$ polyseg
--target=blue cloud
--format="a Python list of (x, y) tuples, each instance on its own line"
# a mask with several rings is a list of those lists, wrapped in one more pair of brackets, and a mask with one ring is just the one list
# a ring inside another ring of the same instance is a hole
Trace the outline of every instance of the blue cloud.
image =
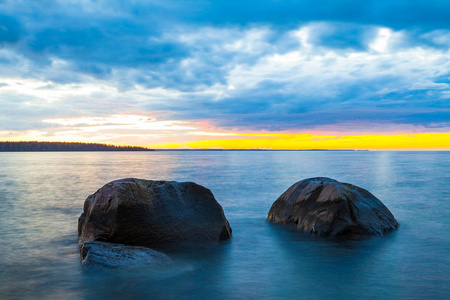
[(322, 21), (352, 22), (362, 24), (380, 25), (395, 28), (395, 29), (420, 27), (428, 30), (432, 28), (448, 28), (450, 20), (450, 14), (448, 8), (448, 2), (444, 0), (432, 0), (428, 1), (418, 0), (368, 0), (364, 1), (352, 0), (345, 0), (341, 1), (327, 0), (315, 1), (317, 0), (289, 1), (267, 0), (263, 1), (257, 0), (246, 1), (244, 6), (242, 1), (231, 0), (233, 1), (205, 1), (195, 20), (207, 21), (219, 24), (233, 23), (246, 24), (259, 22), (285, 25), (292, 24), (299, 24), (299, 22)]
[(20, 39), (21, 35), (21, 27), (19, 22), (13, 17), (6, 15), (1, 15), (0, 13), (0, 46), (4, 44), (15, 43)]
[[(450, 46), (450, 5), (447, 1), (391, 0), (345, 1), (325, 0), (283, 1), (268, 0), (232, 1), (166, 1), (85, 1), (74, 3), (55, 1), (25, 3), (12, 1), (0, 2), (0, 65), (0, 76), (40, 80), (63, 84), (102, 84), (117, 88), (130, 103), (130, 110), (143, 109), (149, 112), (164, 111), (167, 119), (209, 119), (224, 127), (240, 127), (272, 130), (301, 129), (366, 120), (433, 127), (449, 127), (447, 91), (450, 91), (450, 59), (448, 50)], [(18, 105), (20, 96), (12, 96), (12, 100), (0, 99), (4, 111), (2, 118), (23, 113), (33, 120), (56, 114), (64, 107), (67, 115), (106, 114), (105, 107), (97, 108), (83, 104), (97, 98), (85, 100), (75, 97), (61, 99), (59, 108), (37, 109), (32, 112), (24, 105)], [(136, 85), (149, 90), (158, 88), (177, 92), (177, 96), (132, 99)]]

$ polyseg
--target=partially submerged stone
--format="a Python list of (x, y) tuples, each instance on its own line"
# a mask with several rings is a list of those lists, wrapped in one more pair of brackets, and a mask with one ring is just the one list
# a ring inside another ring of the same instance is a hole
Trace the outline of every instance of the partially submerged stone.
[(81, 244), (87, 241), (100, 241), (157, 248), (180, 243), (188, 243), (211, 242), (228, 239), (231, 235), (231, 229), (222, 208), (209, 189), (192, 182), (154, 181), (130, 178), (110, 182), (86, 199), (83, 212), (79, 219), (78, 226), (79, 242)]
[(300, 229), (306, 232), (316, 233), (320, 235), (335, 236), (350, 236), (356, 238), (361, 236), (370, 235), (380, 236), (389, 231), (395, 230), (399, 225), (395, 218), (384, 204), (367, 190), (348, 183), (342, 183), (332, 179), (323, 177), (305, 179), (295, 183), (274, 202), (267, 216), (267, 220), (274, 223), (287, 224), (294, 224)]
[(112, 268), (127, 267), (141, 267), (153, 265), (171, 264), (172, 260), (167, 255), (149, 248), (137, 246), (130, 246), (103, 242), (87, 241), (80, 246), (80, 255), (83, 266), (99, 266)]

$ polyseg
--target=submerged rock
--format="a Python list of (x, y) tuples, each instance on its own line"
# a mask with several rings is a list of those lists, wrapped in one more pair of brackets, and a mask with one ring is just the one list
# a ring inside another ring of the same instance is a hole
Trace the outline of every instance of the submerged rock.
[(102, 241), (155, 248), (181, 243), (193, 243), (225, 240), (231, 236), (231, 229), (221, 206), (216, 200), (210, 190), (192, 182), (156, 181), (129, 178), (110, 182), (86, 199), (84, 205), (84, 211), (78, 220), (78, 231), (80, 245), (86, 241)]
[(80, 246), (80, 255), (83, 266), (98, 266), (114, 268), (123, 267), (141, 267), (147, 265), (153, 265), (168, 264), (173, 261), (166, 255), (155, 250), (144, 247), (132, 246), (102, 242), (87, 241)]
[(329, 178), (320, 177), (306, 179), (295, 183), (274, 202), (267, 216), (267, 220), (274, 223), (287, 224), (296, 224), (298, 228), (306, 232), (312, 232), (321, 235), (336, 236), (347, 235), (355, 238), (366, 235), (382, 235), (386, 232), (396, 229), (399, 225), (393, 215), (382, 202), (366, 190), (351, 184), (339, 182)]

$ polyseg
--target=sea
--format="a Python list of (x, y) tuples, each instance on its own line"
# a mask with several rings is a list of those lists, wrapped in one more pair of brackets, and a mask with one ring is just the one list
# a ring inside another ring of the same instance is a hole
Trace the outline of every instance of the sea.
[[(0, 299), (450, 299), (450, 152), (306, 151), (155, 151), (151, 152), (16, 152), (0, 153)], [(82, 212), (84, 200), (102, 186), (113, 180), (130, 177), (154, 180), (191, 181), (209, 188), (222, 206), (233, 231), (233, 237), (229, 241), (182, 250), (170, 255), (175, 264), (165, 267), (136, 266), (119, 268), (81, 267), (77, 234), (77, 220)], [(273, 202), (294, 183), (309, 177), (328, 177), (367, 189), (386, 205), (400, 223), (399, 229), (384, 236), (360, 240), (339, 240), (302, 233), (294, 227), (273, 224), (266, 221), (267, 214)]]

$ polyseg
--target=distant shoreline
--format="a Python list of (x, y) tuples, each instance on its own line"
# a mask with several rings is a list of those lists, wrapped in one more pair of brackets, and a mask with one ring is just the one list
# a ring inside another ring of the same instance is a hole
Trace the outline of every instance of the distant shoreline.
[(0, 142), (0, 152), (78, 152), (91, 151), (95, 152), (104, 151), (154, 151), (154, 149), (147, 148), (134, 146), (119, 146), (95, 143), (66, 142), (39, 142), (35, 141), (25, 142), (20, 141), (18, 142), (13, 142), (8, 141), (4, 142)]
[(180, 151), (184, 152), (189, 151), (199, 152), (206, 151), (264, 151), (370, 151), (368, 150), (340, 149), (219, 149), (215, 148), (211, 149), (206, 148), (202, 149), (173, 149), (169, 148), (161, 149), (154, 149), (136, 146), (118, 146), (105, 144), (95, 143), (67, 142), (50, 142), (28, 141), (4, 141), (0, 143), (0, 152), (98, 152), (105, 151), (109, 152), (114, 151), (118, 152), (133, 151)]
[(27, 141), (0, 141), (0, 153), (3, 152), (228, 152), (232, 151), (237, 152), (281, 152), (279, 151), (290, 152), (355, 152), (400, 151), (430, 151), (447, 152), (450, 150), (444, 149), (431, 149), (427, 150), (421, 149), (377, 149), (373, 150), (365, 149), (267, 149), (263, 148), (251, 149), (234, 149), (212, 148), (150, 148), (139, 146), (120, 146), (96, 143), (68, 142), (49, 142)]
[(356, 151), (370, 151), (368, 150), (363, 150), (343, 149), (155, 149), (155, 151), (188, 151), (186, 152), (193, 151), (244, 151), (255, 151), (259, 152), (276, 151)]

